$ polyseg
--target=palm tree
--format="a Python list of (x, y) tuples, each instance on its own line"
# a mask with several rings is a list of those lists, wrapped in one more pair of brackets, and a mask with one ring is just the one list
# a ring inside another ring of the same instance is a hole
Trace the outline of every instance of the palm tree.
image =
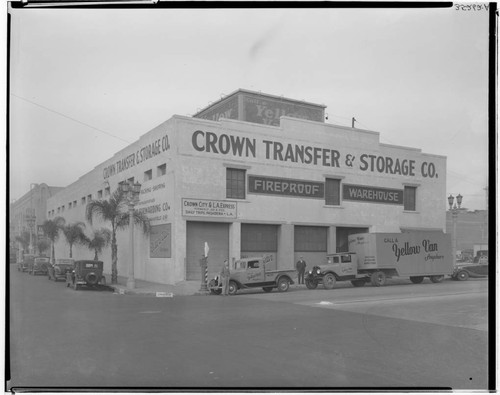
[(94, 260), (98, 260), (98, 254), (102, 253), (103, 248), (107, 247), (110, 244), (112, 235), (110, 230), (106, 228), (101, 228), (93, 231), (91, 238), (86, 238), (86, 244), (89, 249), (95, 251)]
[(39, 239), (37, 242), (37, 248), (39, 252), (40, 255), (42, 255), (42, 253), (50, 248), (50, 241), (46, 240), (48, 239), (42, 238), (44, 239)]
[(84, 244), (86, 237), (84, 233), (85, 223), (81, 222), (65, 225), (62, 229), (63, 233), (65, 236), (66, 240), (70, 247), (69, 257), (72, 258), (72, 249), (74, 244)]
[[(108, 200), (94, 200), (87, 204), (86, 213), (87, 220), (91, 225), (94, 216), (111, 223), (111, 252), (112, 264), (111, 283), (116, 285), (118, 277), (117, 263), (118, 259), (118, 248), (116, 238), (116, 234), (117, 230), (126, 228), (129, 224), (129, 217), (126, 196), (119, 187), (111, 196)], [(143, 213), (138, 211), (134, 211), (134, 223), (141, 225), (144, 233), (149, 233), (150, 226), (149, 221)]]
[(17, 241), (21, 244), (23, 251), (23, 256), (25, 253), (25, 251), (29, 249), (30, 241), (30, 232), (26, 231), (23, 231), (20, 235), (16, 236), (15, 239)]
[(57, 217), (52, 220), (47, 220), (42, 224), (42, 228), (46, 237), (51, 241), (51, 260), (53, 264), (55, 261), (55, 248), (54, 246), (59, 237), (59, 232), (65, 224), (65, 219), (62, 217)]

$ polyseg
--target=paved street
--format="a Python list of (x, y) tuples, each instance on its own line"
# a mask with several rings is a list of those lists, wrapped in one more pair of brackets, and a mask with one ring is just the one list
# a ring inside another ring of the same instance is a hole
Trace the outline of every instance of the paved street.
[(35, 277), (15, 271), (11, 273), (10, 323), (11, 387), (94, 388), (234, 388), (357, 388), (450, 387), (456, 389), (484, 389), (488, 387), (487, 280), (448, 281), (438, 284), (425, 283), (417, 285), (399, 281), (380, 288), (347, 286), (328, 291), (321, 288), (312, 291), (293, 285), (288, 293), (245, 291), (233, 296), (185, 296), (162, 298), (115, 294), (109, 291), (74, 291), (61, 282), (56, 284), (41, 276)]

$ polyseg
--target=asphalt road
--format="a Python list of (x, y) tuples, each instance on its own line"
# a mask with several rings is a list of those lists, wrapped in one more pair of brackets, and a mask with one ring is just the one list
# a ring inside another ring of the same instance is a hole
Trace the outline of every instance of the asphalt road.
[(14, 271), (10, 275), (10, 360), (11, 378), (7, 388), (98, 389), (232, 389), (417, 389), (421, 388), (488, 389), (487, 280), (446, 281), (441, 284), (398, 282), (379, 288), (368, 286), (362, 288), (344, 287), (332, 290), (309, 290), (294, 285), (288, 293), (244, 291), (234, 296), (185, 296), (162, 298), (115, 294), (109, 291), (74, 291), (61, 282), (56, 284), (41, 276), (36, 277)]

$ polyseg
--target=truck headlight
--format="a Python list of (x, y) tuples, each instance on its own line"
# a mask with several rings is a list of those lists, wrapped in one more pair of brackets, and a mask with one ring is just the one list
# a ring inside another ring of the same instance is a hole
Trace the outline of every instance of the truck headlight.
[(312, 275), (312, 270), (309, 270), (308, 273), (308, 275)]
[(321, 273), (320, 269), (317, 269), (316, 272), (317, 275), (321, 274)]

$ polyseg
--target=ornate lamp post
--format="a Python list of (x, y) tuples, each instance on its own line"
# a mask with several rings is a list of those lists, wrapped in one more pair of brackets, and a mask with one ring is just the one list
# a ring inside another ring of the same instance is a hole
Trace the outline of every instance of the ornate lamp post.
[(128, 275), (127, 284), (127, 288), (131, 289), (135, 289), (134, 264), (134, 206), (138, 203), (141, 187), (141, 183), (135, 183), (129, 182), (120, 184), (121, 191), (124, 193), (128, 204), (129, 222), (129, 235), (130, 257)]
[(33, 213), (32, 210), (26, 217), (26, 221), (30, 231), (30, 236), (29, 253), (32, 254), (33, 254), (34, 250), (33, 233), (33, 229), (36, 222), (36, 217)]
[(462, 201), (462, 197), (459, 193), (456, 197), (456, 203), (454, 206), (454, 201), (455, 197), (451, 194), (448, 198), (449, 207), (452, 217), (453, 230), (452, 241), (453, 264), (455, 264), (456, 259), (457, 243), (457, 221), (458, 215)]

